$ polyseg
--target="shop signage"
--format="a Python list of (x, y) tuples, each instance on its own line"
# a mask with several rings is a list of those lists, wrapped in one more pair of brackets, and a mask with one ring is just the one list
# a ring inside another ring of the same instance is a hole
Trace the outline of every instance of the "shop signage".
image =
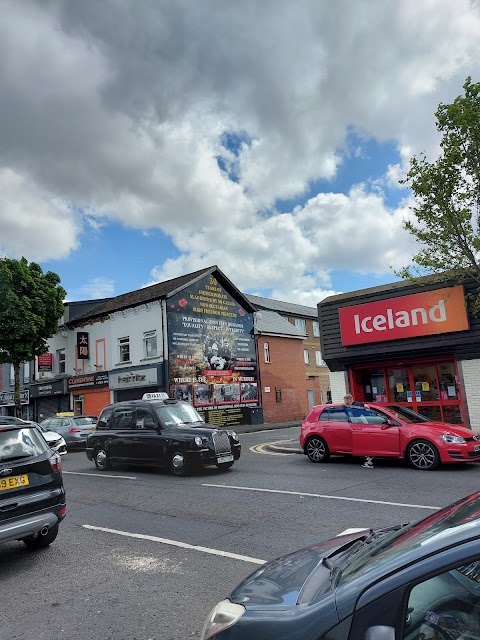
[(38, 356), (38, 372), (53, 371), (53, 353), (45, 353)]
[[(15, 406), (15, 396), (13, 391), (0, 391), (0, 406)], [(29, 390), (20, 390), (20, 400), (21, 404), (29, 404)]]
[(109, 382), (109, 377), (108, 372), (95, 372), (93, 373), (69, 377), (67, 381), (67, 388), (70, 392), (70, 390), (78, 389), (95, 387), (108, 386)]
[(90, 359), (89, 352), (89, 336), (88, 332), (77, 332), (77, 359)]
[(110, 389), (119, 389), (140, 387), (156, 385), (158, 384), (158, 373), (157, 368), (144, 368), (139, 370), (111, 373), (109, 377)]
[(469, 329), (463, 285), (405, 296), (352, 306), (339, 309), (341, 336), (343, 346), (407, 338), (467, 330)]
[(62, 395), (64, 392), (64, 381), (63, 380), (59, 381), (55, 381), (48, 383), (33, 385), (30, 386), (30, 397), (38, 397), (56, 395)]

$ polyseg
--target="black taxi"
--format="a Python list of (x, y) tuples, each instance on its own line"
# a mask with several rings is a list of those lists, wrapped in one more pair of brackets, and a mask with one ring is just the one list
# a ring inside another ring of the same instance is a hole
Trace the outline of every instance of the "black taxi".
[(186, 402), (169, 398), (165, 392), (145, 393), (141, 400), (123, 401), (106, 406), (100, 414), (95, 430), (87, 437), (86, 454), (89, 460), (93, 460), (98, 470), (107, 471), (115, 464), (129, 464), (162, 467), (169, 469), (174, 475), (181, 476), (206, 466), (215, 466), (223, 470), (230, 468), (236, 460), (240, 459), (241, 447), (237, 434), (231, 430), (209, 427), (194, 408)]

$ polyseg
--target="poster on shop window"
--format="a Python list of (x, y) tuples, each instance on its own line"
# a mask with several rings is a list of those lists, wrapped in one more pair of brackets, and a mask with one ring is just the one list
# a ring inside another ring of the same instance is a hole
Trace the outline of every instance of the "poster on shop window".
[(253, 335), (253, 315), (245, 310), (212, 276), (207, 276), (167, 300), (169, 382), (171, 397), (189, 402), (203, 413), (219, 409), (235, 409), (259, 406), (258, 372), (255, 341)]

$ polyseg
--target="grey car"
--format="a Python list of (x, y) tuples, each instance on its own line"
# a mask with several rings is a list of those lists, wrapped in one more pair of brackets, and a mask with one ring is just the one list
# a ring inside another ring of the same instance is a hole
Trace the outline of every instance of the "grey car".
[(97, 421), (97, 417), (92, 415), (79, 415), (77, 416), (57, 416), (46, 419), (41, 422), (40, 426), (45, 428), (49, 431), (55, 432), (63, 436), (68, 449), (79, 448), (85, 448), (88, 435), (94, 431)]

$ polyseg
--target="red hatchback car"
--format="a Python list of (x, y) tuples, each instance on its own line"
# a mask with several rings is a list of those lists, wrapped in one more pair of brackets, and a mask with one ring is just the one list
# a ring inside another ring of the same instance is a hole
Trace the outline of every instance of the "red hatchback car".
[(331, 404), (315, 406), (302, 424), (300, 439), (300, 445), (311, 462), (325, 462), (332, 455), (368, 456), (403, 459), (415, 469), (424, 470), (434, 470), (442, 464), (480, 460), (480, 437), (467, 428), (451, 424), (432, 421), (406, 407), (398, 405), (380, 405), (370, 404), (362, 406), (354, 405)]

